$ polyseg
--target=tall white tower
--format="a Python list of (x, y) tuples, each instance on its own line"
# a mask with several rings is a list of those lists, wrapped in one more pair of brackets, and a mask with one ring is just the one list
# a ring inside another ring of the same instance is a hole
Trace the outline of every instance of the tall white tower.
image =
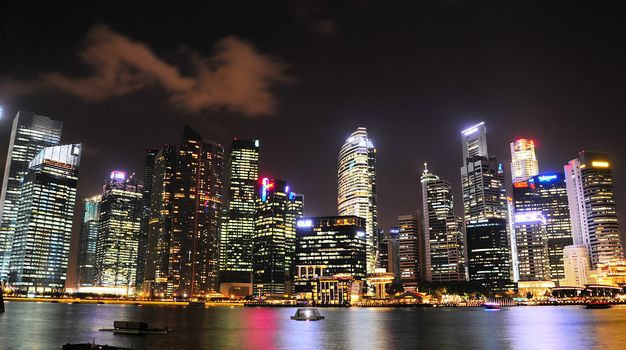
[(376, 176), (375, 172), (376, 150), (368, 136), (366, 128), (359, 127), (345, 142), (341, 148), (338, 160), (338, 215), (353, 215), (366, 219), (367, 263), (367, 274), (375, 271), (377, 252), (377, 233), (378, 229), (377, 220), (376, 193)]
[(624, 255), (620, 234), (620, 229), (613, 190), (613, 178), (611, 165), (608, 153), (592, 152), (586, 152), (582, 151), (577, 158), (572, 160), (564, 167), (566, 179), (567, 191), (572, 229), (572, 233), (574, 245), (584, 245), (588, 247), (592, 268), (595, 268), (598, 263), (607, 263), (613, 260), (623, 259)]

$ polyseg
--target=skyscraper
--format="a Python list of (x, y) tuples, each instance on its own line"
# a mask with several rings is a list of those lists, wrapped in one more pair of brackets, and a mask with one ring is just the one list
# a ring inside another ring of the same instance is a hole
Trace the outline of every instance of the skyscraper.
[(391, 227), (386, 234), (384, 234), (379, 244), (379, 254), (380, 260), (379, 267), (384, 269), (388, 272), (394, 273), (397, 281), (400, 281), (399, 256), (399, 231), (398, 227)]
[(421, 265), (420, 258), (421, 256), (420, 251), (422, 247), (422, 240), (420, 220), (417, 214), (406, 215), (398, 216), (398, 244), (399, 266), (400, 280), (403, 285), (408, 288), (417, 288), (417, 283), (422, 274), (420, 270)]
[(547, 221), (541, 211), (516, 211), (514, 218), (514, 225), (515, 229), (516, 245), (519, 281), (541, 281), (550, 280), (550, 274), (548, 254), (548, 240), (546, 228)]
[(508, 214), (506, 192), (504, 184), (504, 166), (496, 161), (495, 157), (489, 155), (487, 151), (486, 128), (483, 122), (461, 132), (463, 156), (463, 164), (461, 171), (465, 227), (467, 260), (469, 280), (478, 281), (486, 288), (497, 290), (512, 287), (512, 271), (510, 247), (507, 220)]
[(81, 144), (69, 144), (44, 148), (29, 162), (28, 169), (22, 180), (17, 208), (17, 217), (11, 252), (9, 280), (13, 286), (23, 290), (38, 292), (61, 291), (65, 288), (73, 218), (74, 214), (81, 148)]
[(326, 275), (347, 274), (359, 279), (364, 279), (366, 275), (366, 253), (365, 230), (365, 219), (353, 216), (337, 217), (310, 217), (299, 219), (297, 223), (296, 256), (295, 266), (325, 266)]
[(99, 224), (99, 217), (101, 196), (98, 195), (84, 199), (84, 208), (78, 247), (77, 270), (77, 287), (90, 287), (95, 286), (97, 281), (96, 276), (96, 253)]
[(608, 153), (590, 152), (579, 152), (578, 158), (572, 160), (564, 167), (565, 173), (574, 244), (588, 246), (592, 268), (596, 267), (598, 263), (606, 263), (616, 259), (623, 259), (624, 255), (622, 243), (620, 237), (620, 231), (613, 190), (613, 177)]
[(154, 164), (155, 164), (155, 158), (159, 150), (157, 149), (147, 149), (144, 158), (143, 181), (142, 193), (143, 201), (143, 214), (141, 224), (141, 228), (138, 241), (137, 268), (136, 281), (136, 286), (141, 286), (144, 281), (145, 275), (146, 259), (148, 240), (149, 221), (150, 215), (150, 200), (152, 188)]
[(461, 132), (462, 136), (462, 151), (464, 163), (465, 165), (465, 160), (476, 156), (481, 157), (489, 157), (487, 146), (486, 129), (484, 122), (480, 123), (466, 129)]
[(565, 177), (563, 173), (553, 173), (535, 176), (529, 180), (530, 185), (535, 187), (541, 206), (542, 213), (546, 219), (546, 228), (548, 240), (548, 255), (551, 279), (558, 280), (565, 278), (564, 264), (563, 259), (564, 255), (563, 251), (566, 246), (573, 244), (571, 222)]
[(504, 170), (502, 164), (498, 163), (494, 157), (489, 158), (480, 156), (475, 156), (465, 160), (466, 165), (461, 168), (464, 211), (465, 220), (478, 220), (488, 218), (507, 218), (506, 199), (506, 190), (504, 184)]
[(255, 205), (255, 195), (258, 178), (259, 140), (241, 140), (235, 139), (233, 141), (228, 162), (227, 177), (227, 201), (221, 225), (220, 258), (220, 290), (223, 295), (235, 294), (241, 296), (252, 294), (252, 240), (255, 229), (254, 223), (256, 210)]
[(517, 275), (517, 281), (540, 281), (549, 280), (550, 276), (548, 254), (548, 243), (546, 226), (547, 220), (543, 214), (542, 207), (538, 194), (535, 190), (535, 184), (531, 188), (529, 180), (513, 183), (513, 197), (514, 203), (513, 226), (514, 233), (512, 245), (517, 255), (512, 259), (516, 264), (514, 268)]
[(466, 224), (468, 255), (467, 263), (468, 267), (469, 280), (478, 282), (486, 291), (503, 291), (513, 288), (511, 257), (507, 224), (505, 219), (499, 218), (489, 218), (491, 219), (469, 220)]
[(145, 292), (152, 296), (164, 297), (173, 294), (173, 285), (169, 278), (169, 255), (173, 230), (172, 223), (174, 191), (174, 181), (176, 174), (176, 164), (177, 154), (175, 146), (166, 145), (155, 155), (150, 202), (150, 215), (148, 231), (145, 275), (143, 288)]
[(375, 272), (377, 252), (377, 235), (378, 231), (376, 197), (376, 150), (368, 136), (366, 128), (360, 127), (345, 141), (340, 151), (338, 161), (338, 216), (357, 216), (366, 219), (367, 261), (367, 273)]
[(135, 287), (137, 266), (138, 242), (143, 212), (143, 201), (142, 188), (133, 177), (122, 171), (112, 171), (104, 186), (100, 206), (100, 218), (97, 242), (96, 259), (97, 283), (98, 287), (117, 288), (120, 292), (131, 293)]
[(8, 274), (11, 244), (15, 230), (18, 209), (17, 205), (20, 195), (19, 191), (22, 179), (28, 171), (29, 163), (43, 148), (56, 145), (60, 142), (62, 126), (61, 122), (53, 120), (47, 117), (24, 111), (19, 111), (13, 121), (0, 197), (0, 280), (6, 280)]
[(511, 168), (512, 182), (515, 183), (525, 181), (539, 174), (539, 168), (535, 153), (535, 146), (533, 140), (525, 139), (522, 138), (515, 141), (510, 144), (512, 162), (511, 163)]
[(466, 280), (464, 258), (464, 244), (462, 220), (454, 215), (452, 189), (448, 182), (429, 172), (425, 162), (423, 173), (421, 177), (423, 202), (424, 231), (425, 269), (424, 274), (427, 281), (445, 282)]
[(256, 209), (255, 232), (253, 238), (253, 291), (255, 295), (283, 295), (291, 292), (291, 282), (293, 278), (296, 240), (296, 221), (303, 216), (303, 199), (302, 195), (291, 192), (285, 181), (263, 178), (258, 187), (258, 195), (256, 201)]
[(174, 190), (173, 209), (173, 230), (170, 248), (169, 265), (173, 294), (178, 297), (203, 297), (209, 293), (217, 291), (219, 263), (219, 221), (222, 208), (222, 184), (224, 151), (222, 146), (214, 142), (206, 140), (196, 131), (185, 125), (182, 141), (178, 153)]

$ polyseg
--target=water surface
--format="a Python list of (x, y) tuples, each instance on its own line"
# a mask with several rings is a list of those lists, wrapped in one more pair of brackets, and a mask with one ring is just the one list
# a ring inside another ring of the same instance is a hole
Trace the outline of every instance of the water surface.
[[(587, 310), (579, 306), (561, 307), (521, 307), (507, 308), (497, 311), (486, 311), (480, 308), (431, 308), (409, 309), (374, 308), (320, 309), (326, 319), (318, 322), (302, 322), (290, 320), (295, 308), (253, 308), (231, 307), (196, 308), (153, 306), (6, 302), (6, 313), (0, 315), (0, 349), (60, 349), (63, 343), (92, 342), (151, 350), (160, 349), (419, 349), (626, 349), (626, 307), (616, 307), (606, 310)], [(153, 327), (170, 326), (174, 331), (166, 335), (118, 335), (108, 332), (98, 332), (99, 328), (110, 328), (115, 320), (146, 321)]]

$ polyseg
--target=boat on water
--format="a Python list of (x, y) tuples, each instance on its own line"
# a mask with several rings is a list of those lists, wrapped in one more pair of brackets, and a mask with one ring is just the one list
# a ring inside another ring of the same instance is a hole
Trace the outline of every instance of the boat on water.
[(324, 319), (324, 315), (323, 317), (316, 308), (298, 308), (294, 316), (290, 316), (292, 320), (305, 321), (315, 321)]
[(586, 304), (586, 309), (607, 309), (612, 307), (612, 305), (608, 302), (599, 301), (595, 302), (590, 302)]
[(498, 310), (502, 307), (501, 306), (499, 303), (495, 302), (487, 302), (483, 304), (483, 307), (487, 310)]
[(135, 334), (139, 335), (144, 334), (165, 334), (169, 332), (170, 328), (166, 327), (162, 328), (149, 328), (148, 324), (144, 322), (117, 321), (116, 321), (114, 321), (113, 328), (103, 328), (98, 331), (105, 331), (112, 332), (116, 334)]
[(204, 301), (191, 301), (188, 303), (188, 307), (204, 308), (206, 305)]

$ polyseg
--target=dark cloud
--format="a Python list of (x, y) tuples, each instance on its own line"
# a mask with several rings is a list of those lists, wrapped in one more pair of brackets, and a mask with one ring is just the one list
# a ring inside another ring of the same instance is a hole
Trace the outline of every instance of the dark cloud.
[(144, 43), (133, 40), (102, 25), (96, 25), (87, 34), (84, 47), (79, 55), (83, 63), (91, 69), (91, 73), (85, 77), (72, 77), (60, 72), (42, 73), (37, 79), (6, 81), (0, 85), (0, 95), (11, 96), (40, 93), (50, 89), (56, 89), (76, 96), (90, 102), (99, 102), (109, 98), (131, 94), (149, 86), (159, 86), (166, 92), (172, 104), (189, 112), (198, 112), (208, 108), (221, 108), (250, 116), (268, 115), (276, 112), (277, 100), (271, 89), (275, 84), (288, 82), (292, 79), (286, 73), (286, 65), (276, 58), (261, 54), (249, 43), (234, 36), (225, 37), (215, 44), (213, 56), (207, 57), (194, 53), (190, 63), (192, 74), (182, 75), (178, 66), (170, 64), (159, 57)]

